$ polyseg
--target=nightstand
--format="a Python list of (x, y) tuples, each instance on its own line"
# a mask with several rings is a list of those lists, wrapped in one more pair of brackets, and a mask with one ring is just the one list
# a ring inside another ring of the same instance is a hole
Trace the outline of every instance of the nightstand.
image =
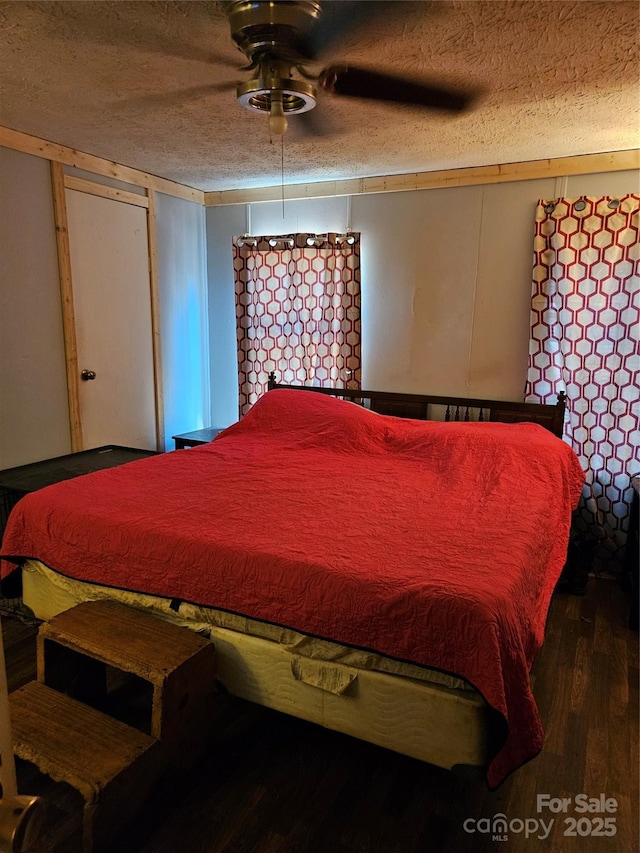
[[(56, 483), (100, 470), (114, 467), (133, 461), (156, 455), (156, 451), (125, 447), (116, 445), (108, 445), (35, 462), (0, 471), (0, 541), (10, 512), (20, 498), (29, 493)], [(13, 611), (19, 609), (22, 592), (21, 573), (16, 571), (3, 581), (0, 590), (0, 605)]]
[(176, 450), (198, 446), (209, 442), (222, 431), (222, 428), (216, 428), (211, 427), (172, 436), (175, 443)]
[(28, 493), (58, 482), (100, 470), (118, 466), (125, 463), (158, 454), (154, 451), (111, 445), (91, 449), (77, 452), (0, 471), (0, 539), (10, 511), (19, 498)]

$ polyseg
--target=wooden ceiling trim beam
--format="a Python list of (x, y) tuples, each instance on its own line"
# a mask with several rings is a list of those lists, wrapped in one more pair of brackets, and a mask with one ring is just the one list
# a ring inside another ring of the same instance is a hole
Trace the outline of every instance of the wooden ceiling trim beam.
[(113, 200), (146, 208), (149, 208), (149, 200), (147, 196), (125, 191), (109, 186), (82, 179), (69, 175), (64, 175), (64, 184), (66, 188), (93, 195), (96, 195)]
[[(464, 168), (448, 170), (286, 185), (285, 198), (289, 200), (374, 193), (407, 191), (423, 189), (498, 183), (582, 174), (591, 174), (640, 169), (640, 149), (627, 150), (497, 165)], [(209, 206), (213, 206), (265, 201), (279, 201), (282, 197), (282, 185), (259, 188), (207, 192), (187, 186), (20, 132), (0, 126), (0, 146), (6, 147), (140, 187)]]
[[(499, 183), (584, 174), (591, 174), (640, 169), (640, 149), (629, 150), (489, 166), (473, 167), (441, 171), (416, 173), (290, 185), (284, 187), (285, 200), (292, 200), (333, 196), (353, 195)], [(212, 206), (282, 200), (282, 187), (278, 185), (263, 188), (212, 192), (205, 192), (205, 205)]]
[(65, 165), (75, 167), (99, 175), (194, 202), (204, 204), (204, 193), (200, 190), (193, 188), (88, 154), (4, 127), (0, 127), (0, 146), (23, 152)]

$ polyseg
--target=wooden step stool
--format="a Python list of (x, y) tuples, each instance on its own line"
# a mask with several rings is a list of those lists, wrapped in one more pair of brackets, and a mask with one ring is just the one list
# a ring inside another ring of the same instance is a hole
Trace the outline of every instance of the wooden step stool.
[(33, 764), (56, 781), (65, 782), (75, 788), (85, 800), (83, 815), (83, 850), (87, 853), (108, 840), (111, 834), (131, 818), (143, 803), (164, 767), (158, 741), (112, 718), (37, 681), (33, 681), (11, 694), (10, 703), (14, 748), (17, 755)]
[(166, 768), (185, 770), (199, 757), (210, 736), (215, 693), (213, 644), (189, 629), (173, 625), (146, 612), (111, 601), (84, 602), (41, 625), (37, 641), (37, 679), (9, 696), (15, 753), (57, 781), (66, 782), (78, 790), (84, 798), (83, 847), (86, 853), (105, 843), (138, 810)]

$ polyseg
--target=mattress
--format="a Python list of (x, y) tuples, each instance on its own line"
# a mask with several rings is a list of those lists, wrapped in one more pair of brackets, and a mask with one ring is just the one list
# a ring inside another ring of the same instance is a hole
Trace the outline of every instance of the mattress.
[[(83, 601), (107, 598), (148, 610), (163, 618), (208, 636), (212, 635), (213, 629), (223, 629), (259, 638), (277, 644), (292, 658), (300, 658), (309, 661), (304, 667), (298, 663), (300, 675), (318, 680), (322, 677), (310, 675), (323, 664), (338, 663), (347, 668), (376, 671), (445, 687), (456, 691), (474, 692), (473, 688), (462, 679), (431, 668), (417, 666), (370, 652), (323, 640), (269, 623), (251, 619), (213, 608), (193, 605), (187, 602), (178, 603), (171, 599), (107, 587), (68, 578), (35, 560), (28, 560), (23, 567), (23, 601), (37, 618), (44, 621)], [(325, 667), (327, 685), (331, 683), (331, 667)]]
[[(27, 561), (23, 573), (24, 602), (39, 619), (48, 619), (82, 601), (107, 597), (150, 610), (157, 615), (207, 635), (216, 648), (216, 677), (222, 687), (235, 696), (444, 768), (465, 773), (483, 771), (494, 749), (497, 722), (485, 700), (463, 681), (434, 670), (413, 666), (267, 625), (206, 608), (183, 604), (175, 611), (170, 600), (67, 579), (37, 561)], [(230, 618), (245, 622), (250, 633), (220, 625)]]

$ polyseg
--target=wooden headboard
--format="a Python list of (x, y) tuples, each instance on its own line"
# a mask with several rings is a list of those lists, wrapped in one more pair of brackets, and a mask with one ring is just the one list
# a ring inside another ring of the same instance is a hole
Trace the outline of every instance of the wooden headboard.
[(398, 393), (347, 388), (337, 388), (279, 384), (274, 373), (269, 373), (268, 390), (279, 388), (310, 391), (326, 394), (354, 402), (380, 414), (426, 420), (432, 419), (433, 407), (442, 407), (441, 412), (445, 421), (494, 421), (506, 423), (529, 422), (538, 423), (561, 439), (563, 435), (566, 398), (564, 392), (559, 393), (556, 404), (523, 403), (454, 397)]

